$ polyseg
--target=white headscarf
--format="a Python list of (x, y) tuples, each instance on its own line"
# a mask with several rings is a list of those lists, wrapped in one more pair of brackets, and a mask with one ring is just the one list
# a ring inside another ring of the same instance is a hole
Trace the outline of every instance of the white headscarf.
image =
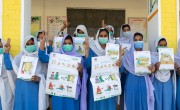
[(126, 43), (131, 44), (133, 41), (133, 34), (131, 33), (132, 34), (128, 37), (124, 37), (123, 34), (123, 29), (122, 29), (124, 25), (129, 25), (127, 24), (123, 24), (120, 29), (120, 36), (118, 41), (116, 42), (120, 44), (121, 43)]
[(89, 44), (94, 44), (94, 40), (90, 38), (88, 34), (87, 29), (84, 25), (78, 25), (76, 28), (75, 32), (74, 33), (76, 36), (78, 32), (78, 29), (82, 30), (86, 36), (86, 37), (88, 40)]
[[(105, 28), (100, 28), (97, 32), (96, 37), (96, 41), (95, 39), (94, 43), (90, 43), (89, 45), (92, 50), (99, 56), (104, 56), (105, 54), (105, 49), (102, 48), (98, 40), (99, 33), (101, 29), (107, 29)], [(107, 42), (110, 43), (110, 41)], [(110, 38), (109, 37), (109, 39), (110, 39)]]
[[(166, 82), (170, 79), (171, 75), (170, 71), (164, 70), (166, 71), (158, 71), (155, 73), (155, 77), (160, 81), (162, 82)], [(155, 44), (156, 52), (152, 52), (151, 55), (152, 64), (154, 64), (155, 65), (158, 61), (159, 63), (159, 55), (157, 51), (158, 44), (161, 39), (165, 39), (167, 43), (167, 40), (163, 37), (158, 37), (156, 40)], [(167, 45), (168, 47), (168, 42)]]
[[(109, 42), (111, 43), (115, 43), (115, 41), (114, 36), (112, 36), (111, 37), (109, 32), (109, 34), (110, 37)], [(106, 28), (109, 29), (107, 28), (112, 28), (113, 31), (113, 35), (114, 35), (114, 28), (112, 25), (107, 25)]]
[[(9, 70), (6, 70), (6, 68), (4, 64), (4, 59), (3, 57), (2, 64), (2, 68), (0, 80), (0, 95), (1, 99), (0, 97), (2, 108), (4, 110), (13, 110), (14, 100), (15, 84), (16, 76), (13, 71)], [(5, 43), (1, 38), (1, 41), (3, 45), (4, 48)]]
[[(26, 56), (37, 57), (38, 59), (38, 55), (37, 51), (38, 51), (37, 41), (35, 37), (31, 35), (27, 35), (29, 36), (25, 37), (24, 46), (24, 48), (22, 52), (16, 56), (15, 57), (12, 62), (13, 67), (13, 71), (14, 70), (17, 75), (18, 73), (18, 71), (20, 64), (22, 56)], [(40, 77), (41, 79), (39, 83), (39, 99), (38, 97), (39, 103), (38, 102), (39, 108), (39, 110), (43, 110), (47, 109), (48, 105), (48, 98), (45, 92), (45, 84), (46, 84), (45, 80), (45, 76), (47, 72), (47, 68), (46, 64), (39, 61), (38, 62), (37, 67), (39, 68), (36, 68), (36, 75)], [(36, 46), (36, 50), (32, 53), (28, 53), (25, 49), (26, 44), (30, 39), (34, 39), (34, 43)]]

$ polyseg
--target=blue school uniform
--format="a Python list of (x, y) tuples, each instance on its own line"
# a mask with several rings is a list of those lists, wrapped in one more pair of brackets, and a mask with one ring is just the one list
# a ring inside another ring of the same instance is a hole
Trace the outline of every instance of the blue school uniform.
[(171, 77), (167, 82), (161, 82), (155, 77), (153, 81), (153, 84), (155, 89), (154, 93), (155, 99), (155, 105), (154, 110), (175, 110), (175, 101), (174, 92), (173, 81)]
[[(38, 95), (39, 87), (39, 83), (37, 83), (29, 81), (24, 81), (21, 79), (17, 79), (16, 82), (15, 98), (14, 101), (14, 110), (38, 110)], [(12, 64), (10, 60), (9, 56), (5, 55), (5, 60), (6, 58), (5, 63), (4, 61), (7, 70), (12, 70), (13, 68), (12, 69)]]
[[(72, 98), (60, 97), (56, 96), (52, 96), (52, 110), (80, 110), (80, 100), (79, 98), (76, 100)], [(45, 63), (48, 63), (49, 61), (49, 56), (45, 54), (45, 51), (39, 50), (38, 54), (39, 58), (39, 60)]]
[(91, 50), (93, 49), (89, 49), (89, 54), (88, 58), (85, 58), (84, 60), (85, 66), (87, 69), (88, 76), (87, 89), (88, 93), (87, 96), (88, 94), (87, 99), (87, 109), (90, 110), (116, 110), (116, 97), (109, 98), (104, 100), (98, 101), (94, 101), (93, 90), (92, 85), (90, 81), (91, 73), (91, 58), (93, 57), (97, 57), (97, 55)]

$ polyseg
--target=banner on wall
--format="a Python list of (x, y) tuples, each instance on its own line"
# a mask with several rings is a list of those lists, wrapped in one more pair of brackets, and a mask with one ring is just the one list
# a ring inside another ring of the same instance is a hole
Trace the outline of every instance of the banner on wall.
[(130, 24), (131, 30), (133, 33), (139, 32), (143, 34), (144, 41), (146, 42), (147, 40), (147, 18), (132, 17), (130, 17), (129, 16), (128, 21), (129, 26)]
[[(67, 17), (65, 16), (48, 16), (47, 19), (47, 32), (49, 37), (52, 37), (57, 36), (58, 33), (63, 25), (63, 21), (67, 21)], [(67, 32), (67, 29), (65, 29), (64, 32)]]
[(31, 35), (35, 36), (36, 38), (36, 34), (40, 29), (41, 31), (41, 17), (39, 16), (32, 16), (31, 19)]

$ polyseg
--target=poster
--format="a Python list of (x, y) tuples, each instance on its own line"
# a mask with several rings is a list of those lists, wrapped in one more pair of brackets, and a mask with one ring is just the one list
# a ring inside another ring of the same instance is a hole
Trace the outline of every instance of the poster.
[(159, 48), (159, 52), (158, 50), (159, 54), (159, 59), (160, 65), (159, 70), (173, 70), (174, 68), (174, 52), (173, 48)]
[(107, 43), (106, 46), (106, 56), (110, 56), (115, 58), (118, 59), (119, 59), (119, 51), (120, 47), (119, 49), (119, 44), (117, 44)]
[(1, 54), (0, 57), (0, 77), (2, 75), (2, 71), (3, 61), (3, 54)]
[(75, 98), (76, 92), (76, 87), (78, 78), (78, 74), (79, 74), (77, 69), (78, 65), (81, 61), (81, 58), (79, 57), (70, 56), (57, 53), (51, 53), (48, 67), (48, 72), (46, 82), (46, 93), (50, 95), (58, 96), (63, 97)]
[(85, 56), (85, 52), (84, 45), (83, 45), (85, 41), (85, 38), (81, 38), (75, 37), (75, 44), (76, 52), (83, 56)]
[(125, 43), (120, 43), (120, 44), (122, 47), (122, 49), (126, 48), (125, 52), (127, 49), (129, 51), (131, 47), (131, 44)]
[(135, 51), (134, 54), (134, 61), (135, 69), (135, 73), (142, 74), (148, 74), (152, 72), (148, 69), (148, 65), (149, 67), (151, 65), (151, 61), (150, 52), (148, 51)]
[(60, 48), (61, 44), (62, 46), (62, 41), (63, 37), (54, 37), (54, 44), (53, 42), (54, 46), (54, 52), (59, 52)]
[(35, 38), (36, 37), (36, 33), (41, 30), (41, 17), (39, 16), (32, 16), (31, 19), (31, 36), (32, 34)]
[[(47, 19), (47, 32), (49, 37), (53, 37), (58, 35), (58, 33), (63, 25), (63, 21), (67, 21), (67, 17), (65, 16), (48, 16)], [(67, 32), (67, 29), (65, 29), (64, 32)]]
[(131, 28), (131, 32), (134, 33), (139, 32), (143, 34), (144, 41), (147, 42), (147, 18), (131, 17), (133, 18), (129, 17), (131, 18), (128, 18), (128, 24), (129, 24)]
[(102, 56), (100, 57), (92, 57), (92, 72), (90, 80), (92, 84), (93, 88), (94, 100), (95, 101), (106, 99), (112, 97), (117, 96), (121, 94), (121, 86), (120, 79), (118, 75), (119, 75), (119, 68), (120, 67), (116, 66), (116, 60), (115, 60), (110, 57), (106, 56)]
[(35, 74), (36, 69), (38, 61), (38, 58), (34, 57), (24, 56), (22, 56), (19, 69), (18, 72), (18, 76), (16, 77), (24, 80), (31, 80), (32, 76), (36, 75)]

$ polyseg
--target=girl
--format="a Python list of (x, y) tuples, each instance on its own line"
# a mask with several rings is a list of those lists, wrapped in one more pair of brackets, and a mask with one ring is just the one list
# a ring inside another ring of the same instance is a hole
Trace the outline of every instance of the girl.
[[(45, 92), (45, 79), (46, 69), (43, 69), (44, 65), (43, 67), (44, 64), (39, 61), (38, 62), (35, 74), (31, 79), (31, 81), (26, 81), (18, 78), (16, 82), (15, 96), (14, 109), (15, 110), (43, 110), (47, 109), (48, 106), (47, 99)], [(31, 35), (29, 35), (25, 37), (24, 46), (24, 50), (14, 58), (12, 62), (13, 68), (13, 69), (18, 76), (18, 71), (20, 64), (22, 56), (38, 57), (37, 48), (38, 47), (37, 44), (36, 38)]]
[(118, 41), (115, 42), (119, 44), (121, 43), (125, 43), (130, 44), (133, 42), (133, 35), (132, 35), (130, 26), (127, 24), (123, 24), (120, 29), (120, 36)]
[(106, 28), (108, 29), (110, 38), (109, 41), (110, 39), (110, 43), (115, 43), (114, 32), (114, 27), (111, 25), (107, 25)]
[(153, 84), (155, 89), (154, 93), (155, 99), (155, 103), (154, 110), (175, 110), (175, 97), (174, 90), (173, 77), (171, 77), (175, 75), (176, 74), (171, 74), (171, 71), (161, 71), (159, 70), (160, 64), (161, 63), (157, 61), (159, 61), (158, 48), (167, 48), (167, 40), (165, 38), (161, 37), (160, 37), (156, 40), (156, 44), (155, 44), (157, 52), (153, 52), (151, 55), (152, 62), (155, 66), (156, 67), (156, 71), (153, 80)]
[[(55, 110), (86, 110), (86, 92), (87, 94), (86, 87), (86, 79), (87, 81), (86, 69), (83, 68), (83, 59), (81, 63), (82, 64), (79, 64), (78, 68), (77, 68), (80, 74), (81, 76), (82, 74), (82, 86), (81, 83), (80, 78), (78, 78), (77, 89), (76, 93), (76, 97), (75, 99), (69, 98), (64, 97), (52, 96), (52, 109)], [(63, 37), (62, 42), (63, 42), (60, 48), (60, 49), (59, 53), (73, 56), (77, 57), (81, 57), (75, 50), (75, 43), (73, 39), (70, 35)], [(45, 39), (45, 35), (41, 42), (40, 47), (39, 53), (39, 58), (42, 62), (47, 63), (49, 62), (49, 56), (46, 55), (44, 49)], [(81, 88), (81, 92), (80, 90)]]
[(0, 110), (13, 110), (14, 101), (14, 97), (15, 83), (16, 76), (15, 75), (12, 70), (11, 72), (9, 69), (13, 67), (12, 66), (11, 63), (8, 62), (12, 62), (10, 60), (10, 56), (9, 52), (10, 48), (10, 39), (8, 39), (8, 41), (4, 46), (2, 39), (0, 39), (0, 54), (3, 55), (2, 62), (2, 66), (0, 78)]
[[(109, 33), (107, 29), (106, 28), (102, 28), (98, 30), (96, 37), (95, 43), (93, 45), (91, 42), (90, 47), (90, 49), (87, 43), (86, 41), (85, 43), (85, 47), (86, 55), (85, 62), (85, 66), (87, 69), (89, 75), (88, 80), (87, 87), (88, 85), (88, 98), (87, 96), (88, 103), (87, 101), (88, 105), (88, 110), (116, 110), (116, 97), (114, 97), (107, 99), (95, 102), (94, 103), (93, 92), (92, 85), (90, 81), (91, 73), (91, 58), (94, 57), (101, 56), (105, 56), (105, 53), (106, 43), (110, 42), (109, 41)], [(120, 66), (120, 61), (117, 61), (117, 66)]]
[[(143, 35), (140, 33), (135, 33), (134, 36), (134, 41), (132, 44), (130, 51), (127, 51), (124, 56), (123, 59), (123, 65), (121, 68), (121, 73), (125, 71), (126, 69), (127, 73), (127, 76), (126, 81), (124, 95), (125, 93), (125, 106), (127, 110), (152, 110), (154, 106), (153, 91), (154, 89), (150, 79), (148, 75), (143, 75), (137, 74), (135, 73), (134, 64), (134, 51), (143, 51), (144, 45), (143, 39)], [(153, 66), (149, 66), (149, 70), (153, 73), (155, 71), (155, 67)]]

